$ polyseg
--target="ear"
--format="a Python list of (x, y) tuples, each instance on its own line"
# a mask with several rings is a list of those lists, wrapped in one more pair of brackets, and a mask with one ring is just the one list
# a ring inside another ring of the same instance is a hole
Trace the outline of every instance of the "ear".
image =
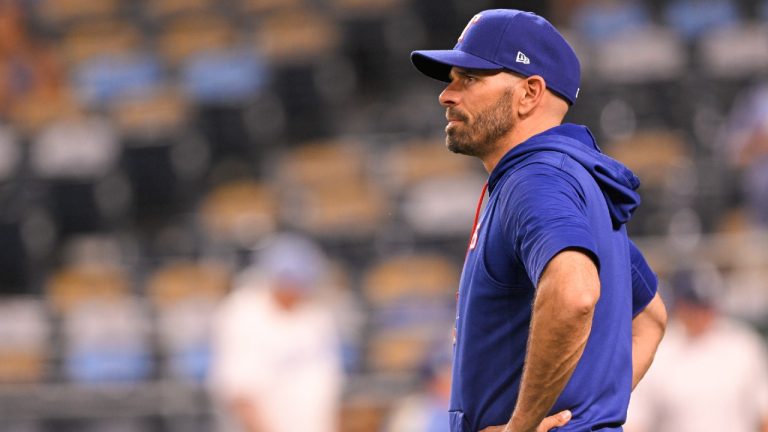
[(518, 112), (521, 117), (526, 117), (536, 109), (541, 103), (546, 91), (546, 84), (543, 78), (537, 75), (533, 75), (524, 79), (521, 85), (523, 90), (523, 95), (520, 100), (518, 108)]

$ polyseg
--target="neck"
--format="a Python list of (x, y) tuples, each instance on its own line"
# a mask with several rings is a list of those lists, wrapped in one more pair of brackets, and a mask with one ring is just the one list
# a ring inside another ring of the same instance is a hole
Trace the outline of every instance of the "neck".
[(534, 136), (546, 131), (561, 124), (562, 119), (548, 118), (535, 119), (531, 118), (522, 121), (516, 125), (505, 135), (500, 140), (494, 152), (480, 158), (487, 172), (490, 174), (497, 165), (503, 156), (515, 147)]

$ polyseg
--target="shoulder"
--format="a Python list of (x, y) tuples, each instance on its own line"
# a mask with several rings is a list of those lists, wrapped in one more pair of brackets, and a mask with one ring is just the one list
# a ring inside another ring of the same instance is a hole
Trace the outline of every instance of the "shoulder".
[(564, 153), (552, 150), (540, 150), (529, 153), (524, 158), (524, 159), (517, 163), (517, 168), (510, 171), (511, 175), (528, 172), (548, 171), (552, 170), (557, 171), (563, 170), (569, 157)]
[(586, 198), (583, 186), (577, 177), (565, 167), (569, 162), (569, 157), (565, 154), (554, 152), (537, 152), (535, 156), (530, 157), (523, 166), (507, 174), (497, 186), (500, 204), (507, 209), (514, 202), (513, 208), (530, 205), (536, 207), (564, 204), (570, 205), (575, 204), (580, 207), (584, 205)]
[(332, 305), (321, 300), (316, 299), (312, 299), (305, 304), (302, 309), (305, 319), (309, 322), (314, 322), (317, 326), (321, 326), (325, 328), (334, 328), (337, 321), (337, 315), (336, 315)]
[(260, 286), (240, 286), (235, 288), (217, 305), (216, 314), (220, 319), (236, 319), (245, 316), (260, 316), (263, 311), (268, 307), (269, 301), (268, 293), (266, 289)]
[(528, 156), (516, 169), (512, 170), (505, 176), (500, 184), (502, 190), (509, 193), (522, 185), (528, 187), (556, 187), (560, 185), (567, 187), (580, 187), (576, 172), (578, 165), (566, 154), (554, 151), (539, 151)]

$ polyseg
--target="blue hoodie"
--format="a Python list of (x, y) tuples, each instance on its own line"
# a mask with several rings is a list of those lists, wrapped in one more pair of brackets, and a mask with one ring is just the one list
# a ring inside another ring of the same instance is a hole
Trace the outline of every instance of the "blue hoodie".
[(600, 271), (601, 295), (595, 310), (591, 334), (576, 370), (550, 413), (571, 409), (574, 418), (558, 431), (620, 431), (625, 420), (632, 379), (631, 346), (631, 323), (633, 316), (642, 311), (655, 294), (657, 281), (638, 249), (628, 240), (625, 224), (639, 203), (639, 180), (628, 168), (601, 153), (588, 128), (565, 123), (533, 137), (509, 151), (491, 173), (488, 184), (489, 196), (475, 232), (463, 268), (458, 297), (452, 393), (450, 411), (452, 432), (474, 432), (493, 425), (503, 425), (509, 420), (517, 399), (525, 356), (535, 289), (544, 268), (551, 258), (564, 249), (576, 248), (591, 256)]

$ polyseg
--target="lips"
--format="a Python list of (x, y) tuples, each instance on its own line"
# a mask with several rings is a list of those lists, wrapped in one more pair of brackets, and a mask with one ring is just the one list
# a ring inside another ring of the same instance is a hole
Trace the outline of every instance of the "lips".
[(445, 116), (449, 123), (458, 122), (467, 120), (467, 117), (461, 113), (455, 110), (448, 109), (446, 112)]
[(462, 120), (453, 118), (449, 118), (447, 123), (445, 127), (445, 131), (446, 133), (450, 133), (451, 131), (455, 130), (460, 127), (460, 123), (464, 121)]

